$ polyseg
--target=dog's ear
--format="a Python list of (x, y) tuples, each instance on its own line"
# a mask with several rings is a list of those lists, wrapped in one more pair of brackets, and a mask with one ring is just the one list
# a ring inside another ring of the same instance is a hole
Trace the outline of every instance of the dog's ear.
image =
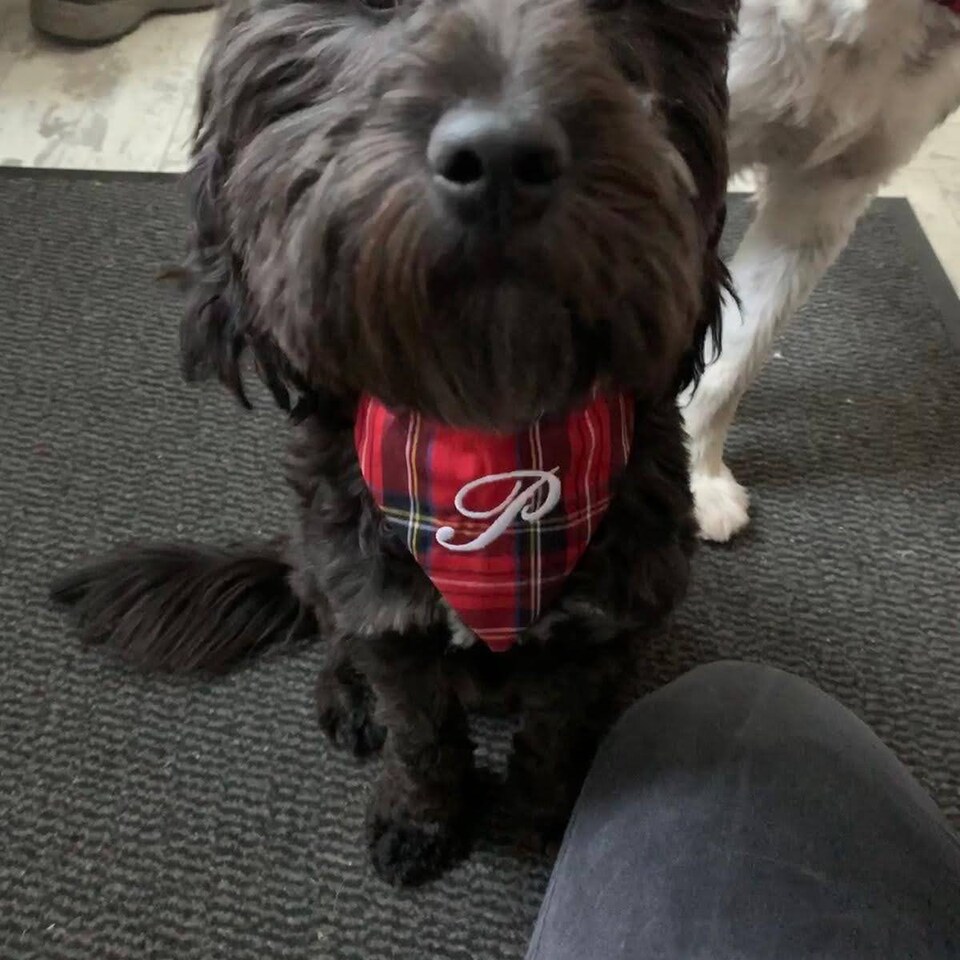
[(705, 253), (700, 312), (694, 332), (694, 340), (681, 369), (677, 392), (681, 392), (691, 385), (696, 386), (706, 366), (720, 355), (722, 343), (722, 315), (725, 296), (736, 299), (728, 269), (719, 252), (719, 243), (724, 227), (727, 208), (724, 204), (719, 213), (718, 221)]
[(244, 367), (252, 366), (283, 409), (290, 410), (289, 386), (298, 386), (296, 376), (272, 340), (253, 329), (250, 299), (244, 284), (242, 266), (232, 244), (224, 194), (232, 157), (224, 135), (218, 128), (216, 102), (206, 81), (201, 89), (199, 117), (194, 137), (191, 165), (185, 179), (189, 219), (186, 255), (181, 268), (175, 272), (184, 287), (186, 303), (180, 331), (181, 370), (188, 383), (217, 377), (245, 407), (250, 407), (243, 384)]
[(726, 138), (729, 104), (727, 77), (729, 48), (736, 30), (738, 3), (734, 0), (716, 0), (699, 4), (668, 4), (672, 8), (663, 25), (662, 85), (672, 94), (662, 102), (671, 138), (686, 163), (697, 190), (693, 200), (697, 218), (704, 228), (704, 254), (701, 305), (691, 346), (679, 372), (679, 391), (698, 382), (705, 366), (720, 354), (724, 297), (734, 296), (729, 275), (718, 250), (726, 219), (726, 198), (729, 170)]
[(189, 220), (186, 257), (180, 274), (187, 297), (180, 333), (181, 360), (184, 377), (189, 383), (216, 376), (247, 406), (247, 400), (243, 389), (240, 365), (245, 346), (244, 290), (232, 255), (221, 202), (224, 179), (225, 159), (219, 147), (219, 139), (212, 130), (203, 128), (207, 118), (201, 117), (191, 165), (185, 181), (189, 207)]

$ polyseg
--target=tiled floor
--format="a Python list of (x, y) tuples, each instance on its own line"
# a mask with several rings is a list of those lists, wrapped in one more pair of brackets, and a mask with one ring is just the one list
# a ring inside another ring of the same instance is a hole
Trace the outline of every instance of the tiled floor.
[[(65, 48), (36, 36), (28, 24), (27, 0), (0, 0), (0, 165), (15, 165), (91, 169), (178, 171), (184, 168), (192, 120), (197, 65), (213, 21), (212, 12), (153, 18), (119, 43), (93, 49)], [(956, 288), (960, 291), (960, 114), (955, 115), (929, 138), (919, 156), (884, 190), (884, 194), (908, 197)]]
[(95, 48), (64, 47), (36, 35), (28, 23), (27, 0), (0, 0), (0, 164), (87, 169), (178, 171), (184, 167), (193, 114), (198, 62), (214, 19), (212, 12), (153, 18), (118, 43)]

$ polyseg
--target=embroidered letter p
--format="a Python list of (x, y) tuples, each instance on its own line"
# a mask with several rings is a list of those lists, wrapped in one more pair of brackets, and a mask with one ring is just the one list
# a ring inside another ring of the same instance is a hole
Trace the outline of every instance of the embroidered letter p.
[[(468, 519), (487, 520), (495, 517), (490, 526), (474, 539), (460, 544), (452, 543), (456, 531), (451, 525), (438, 528), (436, 535), (437, 542), (448, 550), (456, 552), (475, 552), (483, 549), (500, 537), (518, 517), (529, 523), (536, 522), (553, 510), (561, 499), (561, 483), (556, 475), (559, 469), (555, 467), (552, 471), (530, 470), (520, 470), (486, 476), (465, 484), (457, 493), (454, 504), (459, 513)], [(511, 492), (499, 505), (490, 510), (476, 511), (465, 505), (465, 498), (474, 490), (489, 484), (511, 479), (517, 480)], [(541, 505), (534, 507), (533, 501), (544, 487), (548, 489)], [(531, 479), (535, 481), (524, 489), (523, 479)]]

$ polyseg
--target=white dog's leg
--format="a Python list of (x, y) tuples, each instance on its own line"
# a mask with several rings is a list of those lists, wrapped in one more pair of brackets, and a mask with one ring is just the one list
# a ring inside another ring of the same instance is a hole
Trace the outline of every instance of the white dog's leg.
[(822, 275), (842, 250), (878, 184), (875, 180), (809, 179), (771, 169), (753, 221), (731, 264), (734, 287), (742, 302), (742, 313), (729, 301), (724, 310), (721, 357), (708, 367), (694, 394), (681, 400), (689, 439), (693, 493), (702, 538), (725, 542), (748, 524), (749, 497), (723, 461), (724, 444), (740, 400), (770, 354), (775, 336), (809, 295)]

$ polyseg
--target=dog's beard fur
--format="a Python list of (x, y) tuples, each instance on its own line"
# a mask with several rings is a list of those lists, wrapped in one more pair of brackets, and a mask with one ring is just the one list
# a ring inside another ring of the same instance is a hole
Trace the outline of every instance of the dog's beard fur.
[[(284, 638), (328, 637), (330, 658), (318, 686), (321, 723), (333, 739), (360, 754), (384, 746), (386, 759), (367, 822), (372, 856), (381, 876), (404, 884), (432, 877), (464, 849), (472, 755), (462, 703), (488, 689), (526, 711), (510, 770), (511, 788), (539, 833), (561, 830), (596, 740), (632, 693), (641, 645), (658, 632), (685, 591), (694, 532), (683, 438), (673, 394), (698, 371), (705, 335), (718, 322), (723, 271), (717, 254), (727, 174), (724, 138), (726, 52), (734, 20), (731, 0), (409, 0), (391, 17), (377, 17), (355, 0), (238, 0), (224, 12), (205, 70), (190, 187), (194, 215), (186, 275), (191, 294), (181, 334), (187, 376), (217, 375), (242, 398), (245, 353), (282, 405), (297, 391), (302, 422), (288, 462), (288, 477), (301, 502), (300, 522), (287, 543), (223, 551), (169, 546), (128, 550), (62, 579), (54, 595), (74, 608), (86, 641), (109, 646), (140, 666), (177, 671), (222, 669), (254, 649)], [(389, 536), (359, 473), (352, 428), (357, 397), (362, 391), (453, 424), (508, 428), (571, 405), (594, 383), (632, 392), (637, 400), (632, 452), (609, 508), (558, 602), (508, 655), (474, 649), (450, 653), (450, 612), (408, 551)], [(571, 162), (544, 217), (531, 221), (494, 209), (482, 230), (459, 227), (436, 202), (426, 159), (429, 134), (445, 110), (476, 99), (551, 115), (569, 141)]]
[[(372, 391), (385, 400), (455, 424), (510, 427), (568, 406), (595, 381), (630, 390), (642, 401), (658, 399), (690, 378), (699, 360), (705, 323), (714, 318), (703, 298), (706, 235), (717, 226), (698, 217), (697, 188), (650, 93), (659, 65), (622, 38), (625, 30), (643, 31), (644, 11), (639, 3), (612, 14), (589, 13), (576, 0), (443, 2), (427, 0), (412, 13), (379, 23), (341, 4), (337, 16), (311, 5), (289, 4), (228, 24), (214, 48), (217, 64), (209, 73), (194, 173), (199, 227), (192, 264), (201, 308), (188, 317), (184, 333), (188, 373), (209, 365), (209, 344), (230, 327), (236, 347), (259, 345), (262, 369), (276, 382), (290, 375), (300, 387), (350, 394)], [(457, 226), (437, 206), (425, 160), (428, 135), (443, 111), (459, 98), (508, 98), (513, 108), (545, 111), (561, 120), (575, 160), (555, 203), (541, 221), (521, 227), (504, 222), (480, 233)], [(237, 386), (230, 352), (214, 361), (223, 377)]]

